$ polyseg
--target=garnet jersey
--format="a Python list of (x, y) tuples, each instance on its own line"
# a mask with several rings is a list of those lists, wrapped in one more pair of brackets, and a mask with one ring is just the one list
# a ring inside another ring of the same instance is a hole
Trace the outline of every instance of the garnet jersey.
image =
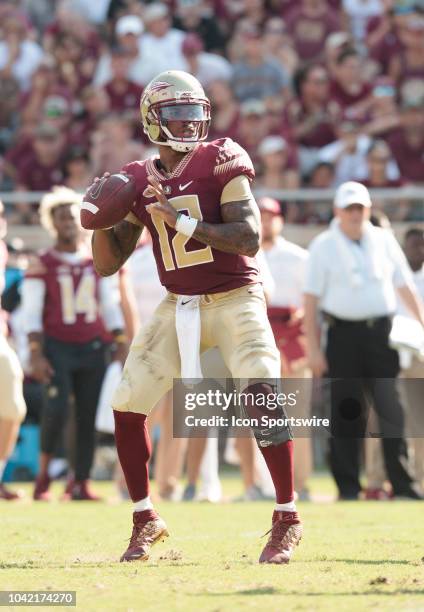
[(254, 170), (248, 154), (237, 144), (228, 137), (207, 143), (199, 143), (196, 148), (185, 156), (169, 177), (161, 173), (156, 164), (157, 157), (131, 163), (122, 169), (135, 177), (137, 184), (137, 198), (132, 212), (149, 230), (152, 236), (154, 254), (161, 282), (172, 293), (187, 295), (214, 293), (230, 290), (259, 281), (259, 272), (255, 259), (235, 254), (225, 253), (175, 231), (156, 215), (152, 217), (144, 208), (153, 202), (153, 198), (147, 198), (142, 194), (148, 184), (146, 176), (153, 175), (161, 182), (169, 202), (177, 210), (188, 214), (192, 217), (213, 224), (222, 223), (221, 206), (220, 202), (223, 189), (227, 183), (237, 176), (244, 175), (251, 181), (254, 177)]
[(72, 262), (54, 249), (50, 249), (40, 255), (38, 259), (29, 266), (26, 278), (42, 280), (45, 288), (43, 314), (43, 332), (48, 336), (64, 342), (81, 343), (89, 342), (95, 338), (104, 337), (105, 331), (102, 319), (99, 312), (99, 286), (100, 278), (94, 270), (92, 259), (88, 256), (79, 258)]

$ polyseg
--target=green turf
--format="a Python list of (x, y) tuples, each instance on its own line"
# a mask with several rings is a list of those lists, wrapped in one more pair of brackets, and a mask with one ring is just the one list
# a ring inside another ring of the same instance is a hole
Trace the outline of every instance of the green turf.
[[(269, 529), (272, 503), (225, 503), (218, 505), (199, 503), (161, 503), (157, 506), (168, 525), (172, 537), (154, 548), (151, 559), (147, 563), (118, 564), (117, 559), (126, 546), (131, 510), (130, 503), (66, 503), (35, 504), (30, 501), (0, 505), (0, 589), (64, 589), (77, 591), (77, 610), (187, 611), (258, 610), (424, 610), (424, 505), (419, 502), (300, 503), (299, 507), (305, 524), (305, 536), (290, 566), (258, 566), (257, 560), (265, 540), (261, 535)], [(329, 478), (312, 482), (314, 491), (332, 492)], [(226, 494), (239, 492), (240, 482), (230, 478), (224, 482)], [(111, 484), (97, 485), (106, 495), (112, 496)]]

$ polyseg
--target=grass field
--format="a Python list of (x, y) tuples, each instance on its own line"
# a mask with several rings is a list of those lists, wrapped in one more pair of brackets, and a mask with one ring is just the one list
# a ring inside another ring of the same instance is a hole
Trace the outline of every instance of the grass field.
[[(0, 589), (5, 590), (77, 590), (77, 610), (187, 611), (288, 610), (424, 610), (424, 505), (419, 502), (300, 503), (299, 508), (305, 524), (305, 535), (292, 563), (284, 567), (258, 565), (257, 560), (265, 540), (261, 536), (268, 530), (272, 511), (272, 503), (226, 503), (215, 505), (200, 503), (160, 503), (157, 507), (168, 525), (171, 537), (154, 548), (150, 559), (147, 563), (120, 564), (116, 561), (125, 548), (130, 532), (130, 503), (46, 503), (23, 502), (0, 505)], [(223, 488), (228, 495), (240, 492), (240, 481), (227, 478)], [(311, 483), (315, 491), (331, 492), (330, 480), (319, 478)], [(110, 483), (96, 486), (108, 497), (113, 493)]]

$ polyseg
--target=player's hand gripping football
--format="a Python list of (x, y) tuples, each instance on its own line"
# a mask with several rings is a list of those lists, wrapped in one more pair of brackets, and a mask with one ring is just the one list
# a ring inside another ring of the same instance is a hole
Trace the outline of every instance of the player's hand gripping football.
[(178, 215), (177, 211), (172, 207), (165, 195), (162, 184), (156, 180), (153, 176), (147, 176), (149, 184), (145, 190), (143, 195), (146, 197), (153, 197), (157, 198), (157, 202), (155, 202), (146, 206), (146, 210), (149, 214), (160, 216), (170, 227), (175, 228)]

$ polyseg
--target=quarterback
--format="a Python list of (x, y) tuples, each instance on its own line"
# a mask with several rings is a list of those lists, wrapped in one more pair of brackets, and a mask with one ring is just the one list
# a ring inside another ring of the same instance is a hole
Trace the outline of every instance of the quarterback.
[[(126, 218), (109, 229), (93, 231), (94, 266), (101, 275), (107, 276), (115, 273), (134, 250), (143, 228), (147, 227), (152, 237), (154, 253), (161, 281), (168, 293), (149, 322), (134, 339), (124, 369), (121, 382), (112, 399), (117, 450), (134, 506), (132, 537), (120, 561), (144, 560), (148, 558), (151, 546), (168, 535), (166, 524), (155, 511), (149, 496), (148, 464), (151, 449), (146, 426), (147, 416), (156, 403), (172, 386), (173, 378), (201, 378), (199, 353), (218, 346), (233, 378), (249, 381), (243, 389), (254, 398), (256, 394), (273, 393), (280, 374), (280, 358), (266, 314), (266, 306), (255, 255), (260, 247), (260, 216), (249, 186), (255, 174), (250, 158), (240, 146), (227, 137), (206, 143), (210, 117), (210, 104), (199, 82), (187, 72), (169, 71), (160, 74), (147, 85), (140, 102), (143, 128), (151, 141), (158, 146), (159, 156), (127, 164), (122, 170), (135, 178), (137, 189), (136, 201)], [(290, 427), (252, 429), (270, 472), (277, 493), (269, 539), (258, 561), (264, 563), (288, 564), (294, 548), (301, 540), (302, 528), (294, 502), (293, 477), (293, 442)], [(249, 413), (256, 413), (253, 399), (253, 405), (245, 407)]]

